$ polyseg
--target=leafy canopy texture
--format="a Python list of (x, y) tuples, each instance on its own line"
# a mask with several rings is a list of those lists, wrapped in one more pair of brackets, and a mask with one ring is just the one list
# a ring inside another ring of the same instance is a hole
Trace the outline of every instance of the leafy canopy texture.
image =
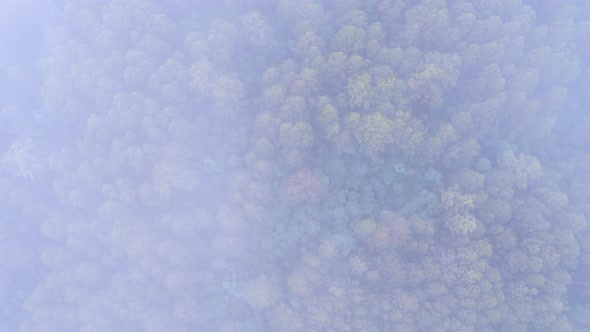
[(471, 1), (465, 0), (239, 0), (207, 1), (105, 0), (23, 1), (0, 1), (0, 201), (0, 331), (560, 331), (590, 331), (590, 167), (589, 134), (590, 2), (581, 0), (544, 1), (536, 0)]

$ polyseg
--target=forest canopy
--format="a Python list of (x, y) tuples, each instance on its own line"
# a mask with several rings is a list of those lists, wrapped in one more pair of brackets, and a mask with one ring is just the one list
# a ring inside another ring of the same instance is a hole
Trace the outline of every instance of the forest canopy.
[(550, 1), (530, 0), (481, 1), (295, 0), (156, 1), (148, 0), (54, 1), (39, 5), (13, 0), (0, 4), (1, 63), (0, 134), (0, 236), (2, 309), (0, 331), (584, 331), (590, 329), (590, 150), (589, 117), (590, 3), (579, 0)]

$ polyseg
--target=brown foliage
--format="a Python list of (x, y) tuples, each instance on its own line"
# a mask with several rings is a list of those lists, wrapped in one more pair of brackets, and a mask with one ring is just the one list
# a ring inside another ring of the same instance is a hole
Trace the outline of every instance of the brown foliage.
[(296, 205), (296, 204), (305, 203), (316, 204), (320, 202), (326, 191), (325, 185), (322, 178), (322, 175), (309, 170), (300, 170), (288, 177), (283, 186), (282, 197), (285, 202)]

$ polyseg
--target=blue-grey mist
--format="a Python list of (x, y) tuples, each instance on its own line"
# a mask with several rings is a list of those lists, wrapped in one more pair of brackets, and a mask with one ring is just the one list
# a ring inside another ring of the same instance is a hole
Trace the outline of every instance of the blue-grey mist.
[(543, 1), (389, 0), (96, 0), (50, 1), (8, 0), (0, 2), (0, 331), (110, 331), (302, 332), (317, 331), (590, 331), (590, 48), (590, 2), (582, 0)]

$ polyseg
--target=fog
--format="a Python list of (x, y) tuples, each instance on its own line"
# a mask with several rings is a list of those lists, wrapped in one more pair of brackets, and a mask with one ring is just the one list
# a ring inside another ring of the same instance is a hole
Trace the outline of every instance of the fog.
[(590, 117), (589, 112), (590, 6), (583, 0), (544, 1), (530, 0), (481, 1), (295, 0), (155, 1), (147, 0), (9, 1), (0, 2), (0, 331), (503, 331), (590, 331)]

